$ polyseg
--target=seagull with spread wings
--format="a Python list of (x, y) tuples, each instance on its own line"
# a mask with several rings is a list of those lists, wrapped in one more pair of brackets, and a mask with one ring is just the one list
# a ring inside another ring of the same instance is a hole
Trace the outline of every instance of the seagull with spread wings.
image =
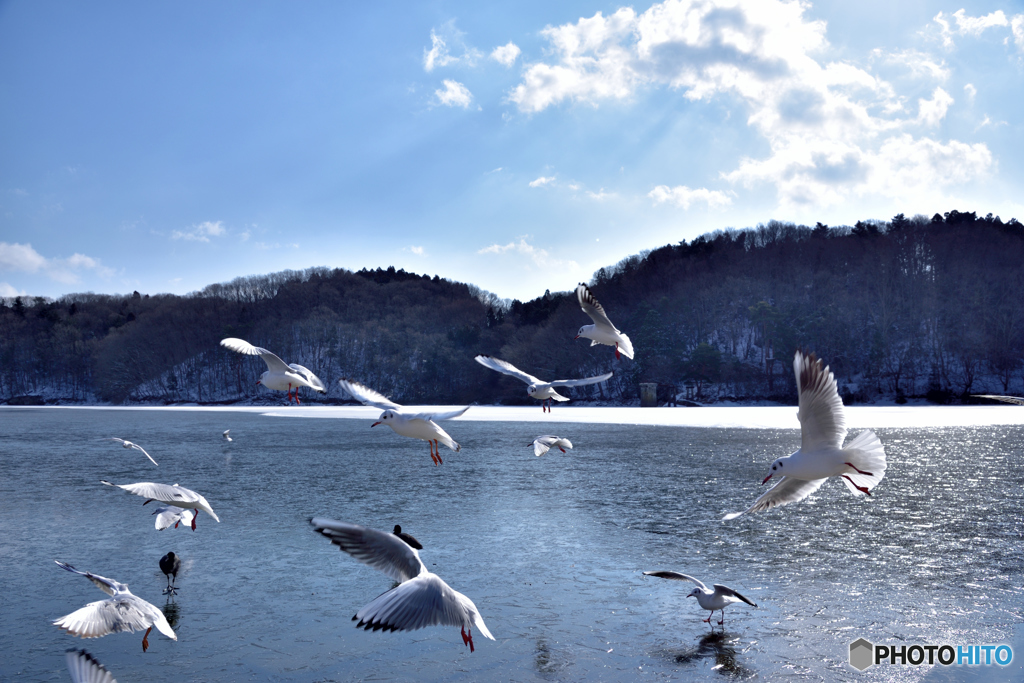
[(734, 603), (743, 602), (757, 608), (756, 604), (736, 591), (721, 584), (713, 584), (714, 590), (708, 589), (704, 583), (689, 575), (671, 571), (645, 571), (643, 574), (672, 580), (689, 581), (697, 585), (686, 597), (695, 597), (702, 608), (710, 611), (708, 618), (703, 621), (709, 624), (714, 611), (721, 611), (723, 616), (718, 625), (724, 625), (724, 607)]
[(407, 631), (434, 625), (461, 626), (464, 644), (475, 650), (472, 635), (472, 627), (476, 627), (486, 638), (494, 640), (472, 600), (451, 588), (438, 576), (428, 571), (415, 549), (396, 535), (362, 526), (323, 518), (314, 518), (309, 521), (316, 531), (359, 561), (385, 573), (400, 584), (376, 598), (359, 610), (353, 618), (363, 630)]
[[(257, 382), (269, 389), (288, 391), (289, 402), (293, 399), (299, 405), (298, 392), (299, 387), (308, 387), (319, 393), (326, 393), (326, 389), (323, 383), (316, 375), (306, 368), (297, 364), (286, 364), (280, 357), (264, 348), (255, 346), (244, 340), (236, 338), (226, 338), (220, 341), (220, 345), (244, 355), (259, 355), (266, 364), (268, 368)], [(295, 392), (293, 398), (292, 391), (293, 387)]]
[(562, 453), (566, 453), (566, 449), (571, 449), (574, 447), (569, 439), (553, 435), (544, 435), (536, 438), (531, 445), (534, 449), (535, 456), (541, 456), (548, 452), (553, 447), (557, 447)]
[(582, 337), (591, 339), (591, 346), (600, 344), (614, 346), (616, 358), (620, 359), (620, 354), (633, 360), (634, 354), (632, 344), (628, 336), (616, 328), (607, 315), (603, 307), (593, 295), (585, 284), (580, 283), (576, 289), (576, 294), (581, 308), (594, 322), (593, 324), (581, 326), (575, 339)]
[(613, 376), (611, 372), (598, 376), (581, 379), (567, 379), (545, 382), (520, 370), (506, 361), (483, 355), (478, 355), (474, 359), (485, 367), (516, 378), (528, 384), (527, 392), (531, 397), (542, 401), (542, 410), (550, 411), (550, 404), (553, 399), (560, 402), (571, 400), (557, 393), (556, 388), (589, 385), (605, 381)]
[(1018, 405), (1024, 405), (1024, 398), (1011, 396), (997, 395), (971, 395), (974, 397), (983, 398)]
[[(101, 479), (102, 484), (123, 489), (130, 493), (146, 498), (144, 505), (154, 501), (170, 506), (193, 510), (196, 516), (200, 509), (213, 517), (219, 524), (220, 520), (204, 497), (196, 492), (176, 484), (172, 485), (148, 482), (144, 482), (121, 485), (117, 485)], [(193, 531), (196, 527), (196, 517), (192, 516), (190, 524)], [(157, 527), (159, 531), (161, 520), (158, 514)]]
[(886, 457), (883, 445), (873, 431), (865, 430), (843, 447), (847, 431), (845, 415), (833, 373), (813, 353), (808, 355), (797, 350), (794, 361), (799, 407), (797, 416), (801, 426), (801, 447), (795, 453), (775, 460), (762, 484), (778, 474), (781, 478), (777, 484), (757, 499), (746, 511), (727, 514), (722, 520), (729, 520), (746, 513), (753, 513), (800, 501), (817, 490), (830, 477), (839, 476), (853, 494), (871, 496), (870, 491), (883, 479), (886, 468)]
[(126, 449), (134, 449), (143, 453), (155, 466), (159, 464), (149, 455), (147, 451), (137, 444), (127, 440), (115, 437), (111, 437), (106, 440), (113, 440), (121, 443), (122, 447)]
[(392, 428), (394, 432), (402, 436), (424, 440), (428, 442), (431, 458), (436, 466), (444, 463), (439, 454), (438, 442), (456, 452), (461, 451), (461, 447), (435, 421), (458, 417), (465, 413), (470, 407), (448, 412), (419, 412), (415, 413), (405, 412), (405, 408), (372, 389), (350, 379), (340, 379), (339, 383), (342, 389), (358, 401), (366, 405), (378, 408), (384, 411), (371, 427), (384, 424)]
[(129, 632), (146, 629), (142, 643), (144, 652), (148, 649), (148, 636), (154, 625), (161, 633), (174, 640), (178, 640), (162, 611), (150, 603), (132, 594), (127, 585), (98, 575), (80, 571), (67, 563), (54, 561), (63, 569), (86, 577), (111, 597), (107, 599), (91, 603), (72, 613), (53, 622), (57, 626), (72, 635), (83, 638), (98, 638), (112, 633)]

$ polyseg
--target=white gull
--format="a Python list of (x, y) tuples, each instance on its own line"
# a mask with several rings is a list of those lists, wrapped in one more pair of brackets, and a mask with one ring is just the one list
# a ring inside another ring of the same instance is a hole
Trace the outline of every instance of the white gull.
[(292, 389), (295, 390), (294, 399), (296, 403), (300, 404), (298, 397), (298, 387), (308, 387), (320, 393), (326, 393), (326, 389), (323, 383), (316, 375), (306, 368), (297, 364), (286, 364), (280, 357), (264, 348), (257, 347), (244, 340), (236, 338), (225, 338), (219, 343), (224, 347), (245, 355), (259, 355), (266, 364), (268, 368), (257, 382), (272, 390), (287, 391), (289, 400), (293, 400)]
[[(542, 401), (542, 410), (550, 411), (550, 400), (565, 401), (571, 400), (557, 393), (555, 387), (567, 387), (589, 385), (605, 381), (614, 375), (610, 372), (599, 376), (581, 379), (567, 379), (545, 382), (520, 370), (506, 361), (483, 355), (477, 355), (474, 360), (488, 368), (516, 378), (528, 384), (527, 392), (531, 397)], [(545, 400), (548, 405), (545, 409)]]

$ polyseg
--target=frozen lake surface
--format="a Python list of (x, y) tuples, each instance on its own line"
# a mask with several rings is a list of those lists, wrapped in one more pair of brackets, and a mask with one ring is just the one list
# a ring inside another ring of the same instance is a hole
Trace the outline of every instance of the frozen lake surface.
[[(444, 466), (433, 467), (424, 442), (400, 438), (384, 426), (370, 430), (374, 408), (279, 408), (149, 409), (0, 408), (0, 680), (67, 681), (63, 651), (84, 646), (121, 681), (430, 681), (727, 680), (1021, 680), (1024, 668), (1024, 409), (1009, 406), (850, 408), (852, 431), (872, 426), (886, 445), (890, 469), (870, 500), (855, 500), (840, 482), (828, 482), (809, 501), (723, 524), (722, 514), (746, 508), (759, 494), (769, 463), (800, 445), (794, 408), (637, 409), (633, 408), (509, 408), (477, 407), (445, 426), (464, 450), (442, 452)], [(475, 602), (497, 642), (475, 635), (476, 652), (471, 655), (454, 628), (435, 627), (408, 633), (373, 633), (355, 629), (351, 615), (393, 584), (386, 576), (353, 560), (310, 529), (310, 516), (324, 516), (389, 530), (397, 523), (425, 544), (421, 556), (429, 568)], [(154, 632), (144, 655), (139, 632), (79, 641), (49, 622), (103, 596), (90, 582), (58, 569), (53, 559), (128, 583), (135, 594), (165, 609), (179, 636), (175, 643)], [(876, 643), (1012, 644), (1016, 659), (1008, 669), (879, 666), (860, 675), (846, 664), (848, 644), (860, 636)], [(153, 530), (152, 505), (98, 481), (180, 483), (205, 495), (223, 523), (201, 514), (197, 530)], [(653, 569), (672, 569), (731, 586), (760, 605), (728, 607), (724, 632), (712, 636), (686, 584), (642, 576)], [(168, 604), (157, 560), (171, 549), (185, 560), (177, 598)], [(526, 444), (545, 432), (570, 437), (576, 449), (535, 458)], [(145, 446), (161, 466), (101, 438), (124, 437)], [(234, 442), (223, 442), (219, 434), (230, 427)]]

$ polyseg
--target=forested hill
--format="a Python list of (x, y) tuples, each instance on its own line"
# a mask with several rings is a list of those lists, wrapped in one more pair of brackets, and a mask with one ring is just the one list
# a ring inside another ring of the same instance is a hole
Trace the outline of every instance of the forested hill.
[(356, 272), (316, 268), (235, 279), (186, 296), (73, 294), (56, 299), (6, 299), (0, 307), (0, 399), (38, 395), (50, 400), (125, 402), (216, 402), (284, 397), (254, 384), (266, 367), (258, 358), (241, 356), (217, 346), (222, 337), (240, 337), (314, 370), (329, 387), (327, 396), (302, 395), (304, 401), (343, 400), (337, 379), (348, 376), (381, 391), (400, 403), (520, 403), (528, 401), (523, 383), (485, 369), (472, 360), (479, 352), (500, 357), (543, 379), (587, 376), (611, 370), (616, 374), (607, 384), (573, 389), (573, 398), (634, 403), (639, 382), (657, 382), (663, 401), (681, 392), (698, 401), (793, 399), (792, 354), (798, 346), (814, 351), (832, 366), (847, 401), (924, 396), (944, 402), (978, 392), (1021, 393), (1024, 376), (1024, 225), (953, 211), (944, 215), (861, 222), (852, 227), (801, 226), (773, 221), (754, 229), (721, 231), (631, 257), (596, 272), (590, 286), (617, 326), (632, 337), (637, 360), (616, 360), (612, 349), (572, 340), (581, 325), (589, 323), (571, 292), (547, 294), (527, 303), (503, 301), (470, 285), (388, 269)]

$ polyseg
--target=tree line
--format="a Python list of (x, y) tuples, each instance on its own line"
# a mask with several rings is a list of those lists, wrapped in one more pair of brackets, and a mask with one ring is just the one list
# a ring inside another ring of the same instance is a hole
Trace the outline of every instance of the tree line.
[(588, 323), (572, 292), (550, 293), (529, 302), (507, 301), (470, 285), (389, 268), (357, 271), (318, 268), (239, 278), (185, 296), (72, 294), (55, 299), (24, 297), (3, 300), (0, 306), (0, 400), (35, 394), (51, 400), (159, 403), (256, 401), (270, 393), (254, 384), (266, 367), (258, 358), (241, 356), (218, 346), (222, 337), (240, 337), (314, 371), (329, 387), (326, 396), (303, 396), (306, 401), (344, 401), (336, 379), (350, 377), (405, 403), (528, 403), (522, 383), (480, 367), (471, 358), (481, 353), (500, 357), (545, 380), (616, 372), (608, 383), (573, 389), (573, 398), (620, 403), (636, 402), (639, 382), (657, 382), (660, 399), (667, 402), (680, 395), (696, 401), (794, 399), (791, 359), (797, 347), (813, 350), (834, 369), (846, 401), (918, 397), (945, 402), (981, 392), (1015, 393), (1024, 383), (1024, 227), (1017, 221), (954, 211), (942, 214), (857, 222), (854, 226), (802, 225), (773, 221), (745, 230), (722, 230), (629, 257), (594, 274), (590, 286), (617, 326), (633, 339), (637, 360), (615, 359), (612, 350), (572, 339), (580, 325)]

